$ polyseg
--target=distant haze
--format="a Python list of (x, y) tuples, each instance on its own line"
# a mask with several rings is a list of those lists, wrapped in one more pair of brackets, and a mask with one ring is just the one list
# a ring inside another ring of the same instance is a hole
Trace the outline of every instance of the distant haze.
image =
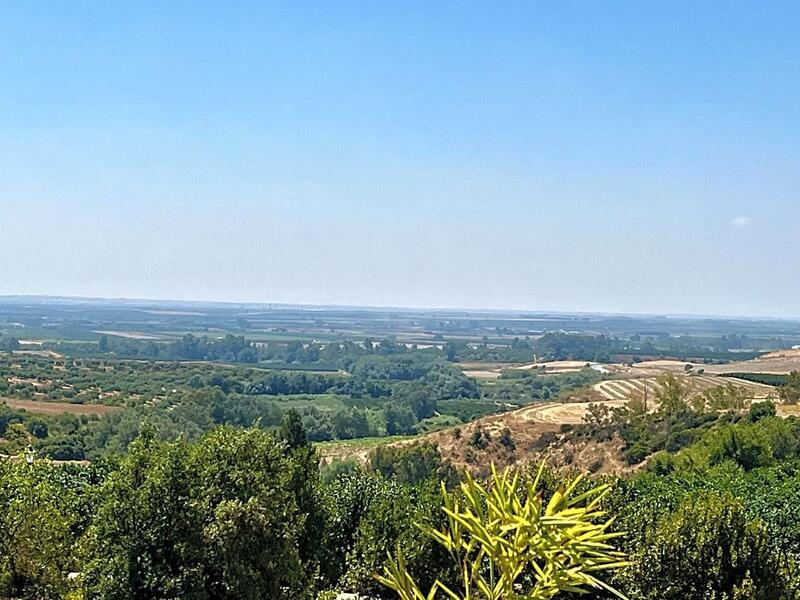
[(800, 3), (732, 3), (726, 7), (670, 3), (550, 4), (352, 3), (43, 3), (10, 2), (0, 9), (0, 235), (0, 293), (333, 304), (788, 316), (800, 314)]

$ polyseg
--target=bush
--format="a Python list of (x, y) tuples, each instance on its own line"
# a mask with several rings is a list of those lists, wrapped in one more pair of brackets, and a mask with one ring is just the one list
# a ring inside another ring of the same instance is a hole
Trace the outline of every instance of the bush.
[(626, 460), (629, 465), (634, 465), (640, 463), (645, 460), (650, 453), (649, 450), (646, 446), (640, 444), (636, 444), (626, 449), (624, 453)]
[(132, 598), (203, 597), (249, 599), (296, 599), (308, 586), (301, 557), (305, 517), (298, 508), (299, 494), (295, 494), (293, 475), (298, 467), (287, 455), (285, 446), (263, 431), (219, 428), (193, 445), (183, 441), (167, 444), (158, 441), (149, 429), (131, 445), (130, 452), (102, 490), (102, 504), (91, 527), (88, 548), (91, 559), (85, 570), (86, 596), (96, 598)]
[(486, 449), (491, 441), (491, 437), (489, 433), (484, 431), (482, 428), (478, 427), (479, 428), (474, 429), (472, 434), (469, 440), (469, 445), (480, 450)]
[(444, 480), (448, 482), (454, 481), (458, 475), (448, 462), (443, 461), (440, 451), (435, 444), (427, 442), (394, 446), (382, 445), (375, 448), (370, 455), (369, 464), (372, 470), (380, 473), (387, 478), (393, 478), (401, 483), (413, 485), (428, 480)]
[[(443, 488), (443, 508), (447, 516), (446, 527), (439, 528), (425, 527), (427, 534), (446, 550), (461, 579), (457, 588), (438, 578), (431, 586), (418, 583), (410, 571), (402, 548), (398, 548), (397, 558), (389, 561), (379, 582), (395, 591), (401, 600), (434, 599), (439, 589), (454, 600), (482, 597), (491, 598), (526, 598), (530, 600), (549, 600), (562, 591), (580, 592), (611, 590), (594, 575), (624, 565), (624, 557), (607, 542), (620, 535), (606, 532), (610, 523), (595, 523), (605, 514), (597, 507), (610, 488), (603, 485), (580, 494), (576, 491), (581, 479), (563, 482), (548, 503), (544, 502), (540, 485), (543, 467), (533, 482), (521, 484), (519, 474), (507, 471), (499, 475), (492, 468), (492, 482), (485, 487), (468, 476), (458, 493), (450, 494)], [(463, 595), (453, 593), (452, 589), (463, 590)]]
[(756, 422), (763, 418), (776, 416), (777, 412), (775, 404), (768, 400), (761, 402), (754, 402), (750, 407), (748, 417), (751, 422)]
[(687, 498), (674, 513), (665, 515), (655, 526), (645, 532), (632, 566), (623, 576), (625, 590), (630, 596), (644, 600), (690, 600), (747, 598), (754, 600), (787, 600), (797, 597), (790, 580), (789, 566), (771, 546), (768, 534), (760, 521), (750, 521), (741, 502), (729, 496), (715, 493), (700, 493)]
[(14, 463), (0, 459), (0, 597), (45, 600), (65, 597), (71, 588), (66, 573), (78, 569), (77, 539), (82, 532), (82, 489), (85, 484), (80, 475), (37, 461), (30, 465), (26, 463)]

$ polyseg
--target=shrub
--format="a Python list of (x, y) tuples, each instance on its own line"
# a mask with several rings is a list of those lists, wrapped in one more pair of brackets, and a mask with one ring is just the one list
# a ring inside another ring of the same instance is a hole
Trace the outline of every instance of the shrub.
[(130, 452), (102, 489), (102, 503), (89, 533), (88, 548), (91, 559), (84, 571), (88, 598), (186, 598), (203, 597), (249, 599), (285, 599), (298, 597), (308, 588), (302, 556), (306, 517), (298, 506), (303, 496), (294, 489), (299, 466), (288, 456), (287, 447), (262, 431), (219, 428), (193, 445), (183, 441), (167, 444), (157, 441), (149, 428), (131, 445)]
[(483, 450), (487, 448), (491, 440), (491, 437), (489, 433), (480, 428), (476, 428), (473, 432), (471, 436), (469, 441), (469, 445), (481, 450)]
[(396, 558), (389, 561), (379, 581), (397, 593), (401, 600), (433, 599), (440, 590), (453, 600), (481, 597), (490, 600), (525, 598), (529, 600), (550, 600), (563, 591), (585, 592), (590, 589), (617, 592), (595, 577), (595, 573), (626, 565), (625, 558), (608, 543), (621, 534), (607, 532), (611, 522), (595, 523), (605, 515), (597, 506), (609, 491), (608, 485), (602, 485), (579, 495), (574, 494), (582, 478), (562, 483), (546, 505), (540, 489), (543, 466), (535, 479), (526, 486), (520, 486), (520, 475), (507, 470), (500, 475), (492, 468), (492, 482), (485, 487), (468, 476), (459, 493), (449, 494), (443, 487), (442, 491), (447, 527), (440, 529), (426, 528), (426, 533), (447, 550), (458, 566), (463, 592), (457, 593), (439, 578), (434, 582), (429, 593), (425, 594), (409, 572), (404, 554), (399, 550)]
[(702, 492), (687, 498), (674, 513), (667, 514), (646, 532), (633, 559), (633, 564), (624, 574), (625, 590), (633, 597), (645, 600), (690, 600), (746, 598), (752, 600), (787, 600), (797, 597), (792, 589), (789, 567), (772, 548), (767, 532), (760, 521), (749, 521), (742, 503), (730, 496), (715, 493)]
[(756, 422), (763, 418), (776, 416), (777, 412), (775, 404), (768, 400), (761, 402), (754, 402), (750, 407), (748, 417), (751, 422)]

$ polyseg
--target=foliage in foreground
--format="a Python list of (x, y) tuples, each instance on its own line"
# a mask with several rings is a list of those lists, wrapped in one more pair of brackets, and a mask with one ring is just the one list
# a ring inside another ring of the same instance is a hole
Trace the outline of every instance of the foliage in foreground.
[(102, 488), (102, 503), (85, 540), (90, 559), (84, 571), (86, 598), (215, 598), (260, 599), (302, 596), (306, 588), (304, 534), (316, 515), (301, 505), (306, 491), (297, 487), (304, 484), (292, 475), (300, 468), (289, 447), (257, 429), (238, 431), (221, 427), (195, 444), (181, 442), (166, 445), (147, 432), (132, 445), (129, 456)]
[(520, 474), (506, 470), (500, 475), (493, 468), (491, 481), (486, 487), (468, 475), (458, 493), (451, 494), (442, 486), (442, 493), (448, 524), (444, 530), (427, 529), (427, 533), (448, 551), (458, 563), (462, 589), (458, 593), (437, 579), (427, 594), (423, 592), (407, 570), (402, 553), (388, 562), (384, 576), (378, 576), (379, 582), (396, 591), (401, 600), (433, 600), (440, 592), (453, 600), (480, 598), (487, 600), (513, 599), (526, 600), (548, 600), (563, 592), (583, 593), (589, 589), (606, 590), (625, 598), (595, 576), (598, 572), (616, 569), (627, 565), (624, 555), (614, 549), (609, 542), (623, 534), (608, 531), (613, 519), (597, 523), (606, 514), (598, 507), (610, 490), (609, 485), (601, 485), (582, 493), (576, 493), (581, 477), (565, 482), (545, 505), (539, 486), (543, 470), (543, 465), (536, 478), (525, 487), (521, 485)]
[(800, 591), (792, 562), (782, 553), (777, 551), (763, 522), (750, 519), (742, 502), (729, 495), (716, 492), (701, 492), (687, 497), (674, 512), (666, 515), (644, 530), (638, 542), (639, 551), (633, 556), (633, 565), (623, 575), (625, 587), (634, 597), (646, 600), (668, 600), (690, 598), (700, 598), (712, 600), (789, 600), (795, 598)]
[[(516, 525), (503, 532), (483, 520), (499, 507), (517, 518), (533, 500), (545, 515), (550, 504), (584, 509), (594, 501), (591, 481), (581, 482), (570, 494), (557, 475), (547, 470), (508, 477), (510, 507), (495, 500), (500, 488), (467, 481), (447, 494), (450, 513), (443, 511), (437, 479), (443, 475), (441, 459), (428, 447), (401, 446), (396, 453), (383, 453), (371, 470), (353, 468), (322, 480), (299, 415), (290, 412), (277, 435), (256, 429), (221, 428), (194, 441), (163, 442), (146, 427), (126, 456), (89, 465), (59, 465), (37, 459), (31, 464), (0, 459), (0, 597), (28, 599), (196, 598), (309, 599), (325, 590), (354, 592), (369, 598), (396, 598), (398, 594), (372, 577), (385, 567), (387, 552), (397, 551), (396, 576), (405, 572), (420, 590), (434, 590), (437, 600), (463, 596), (465, 558), (475, 600), (486, 597), (478, 588), (478, 575), (494, 587), (503, 573), (499, 567), (491, 571), (489, 548), (475, 573), (470, 569), (488, 533), (509, 540)], [(786, 600), (800, 597), (800, 520), (796, 508), (800, 503), (800, 420), (771, 417), (775, 407), (765, 404), (749, 414), (718, 422), (679, 454), (660, 456), (644, 473), (616, 482), (602, 505), (616, 520), (611, 530), (627, 532), (613, 544), (629, 558), (629, 566), (591, 574), (631, 598), (650, 600)], [(537, 582), (537, 568), (527, 562), (518, 576), (518, 594), (531, 593)], [(612, 599), (612, 591), (585, 586), (591, 598)], [(473, 485), (481, 488), (477, 503), (464, 494)], [(560, 600), (582, 597), (567, 591), (556, 596)]]

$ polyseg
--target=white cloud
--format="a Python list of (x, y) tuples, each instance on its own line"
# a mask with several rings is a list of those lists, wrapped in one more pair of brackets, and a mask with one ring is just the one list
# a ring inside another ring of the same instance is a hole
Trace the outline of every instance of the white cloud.
[(743, 228), (749, 226), (752, 222), (752, 218), (745, 216), (739, 216), (732, 219), (730, 223), (735, 228)]

